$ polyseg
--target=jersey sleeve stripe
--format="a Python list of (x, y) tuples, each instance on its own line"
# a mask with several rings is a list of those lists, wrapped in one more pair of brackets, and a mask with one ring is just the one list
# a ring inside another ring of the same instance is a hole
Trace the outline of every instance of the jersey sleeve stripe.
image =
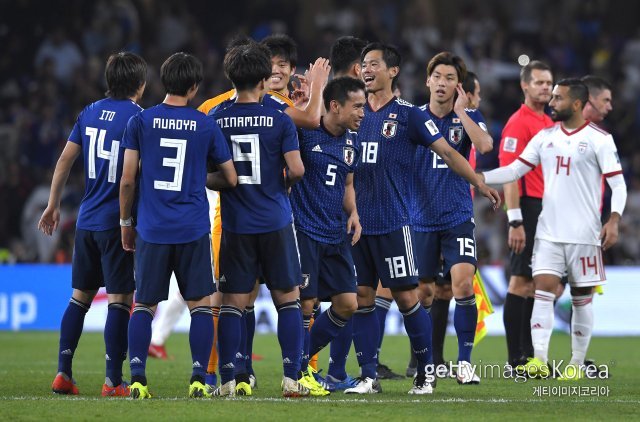
[(615, 176), (621, 174), (623, 174), (623, 171), (621, 170), (620, 170), (612, 172), (603, 174), (603, 176), (607, 178)]
[(609, 133), (604, 130), (603, 129), (592, 122), (590, 122), (589, 125), (592, 128), (605, 135), (610, 135)]
[(536, 166), (520, 157), (516, 158), (526, 165), (532, 168), (533, 169), (535, 169)]

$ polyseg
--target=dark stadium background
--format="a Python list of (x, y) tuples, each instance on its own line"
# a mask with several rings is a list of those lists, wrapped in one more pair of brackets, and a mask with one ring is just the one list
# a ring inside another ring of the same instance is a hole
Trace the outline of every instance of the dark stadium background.
[[(57, 236), (49, 240), (37, 232), (36, 223), (47, 201), (52, 170), (78, 113), (87, 104), (100, 98), (105, 90), (102, 71), (107, 55), (124, 48), (141, 54), (149, 63), (148, 85), (141, 105), (148, 106), (161, 101), (164, 95), (158, 77), (159, 66), (168, 55), (181, 49), (195, 54), (205, 63), (206, 77), (193, 105), (230, 87), (220, 68), (225, 44), (237, 33), (248, 34), (258, 40), (271, 33), (286, 32), (299, 42), (299, 71), (319, 55), (328, 56), (329, 46), (336, 37), (347, 34), (395, 43), (405, 55), (399, 86), (405, 99), (421, 104), (426, 100), (424, 85), (426, 61), (437, 52), (448, 49), (462, 56), (481, 79), (483, 100), (480, 108), (497, 143), (503, 125), (522, 100), (518, 82), (518, 56), (547, 61), (552, 66), (555, 78), (593, 74), (604, 77), (614, 85), (614, 109), (604, 124), (617, 142), (629, 190), (627, 210), (622, 221), (620, 242), (607, 256), (608, 265), (637, 265), (640, 261), (640, 152), (637, 147), (640, 117), (640, 3), (608, 0), (565, 1), (491, 0), (481, 2), (464, 0), (337, 1), (262, 0), (225, 2), (203, 1), (100, 0), (102, 1), (0, 1), (0, 262), (70, 262), (76, 211), (83, 192), (82, 168), (77, 164), (64, 192), (63, 219)], [(488, 211), (484, 200), (477, 203), (479, 257), (482, 263), (503, 264), (506, 256), (506, 215)], [(496, 166), (495, 153), (478, 160), (483, 169)], [(61, 48), (44, 59), (53, 42)]]

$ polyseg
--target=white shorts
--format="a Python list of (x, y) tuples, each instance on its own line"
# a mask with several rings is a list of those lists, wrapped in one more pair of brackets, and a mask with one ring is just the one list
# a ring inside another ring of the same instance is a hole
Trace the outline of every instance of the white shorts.
[(561, 278), (566, 274), (570, 285), (574, 287), (586, 287), (606, 284), (606, 278), (600, 246), (581, 244), (559, 243), (535, 238), (532, 259), (532, 273), (534, 277), (541, 274), (551, 274)]

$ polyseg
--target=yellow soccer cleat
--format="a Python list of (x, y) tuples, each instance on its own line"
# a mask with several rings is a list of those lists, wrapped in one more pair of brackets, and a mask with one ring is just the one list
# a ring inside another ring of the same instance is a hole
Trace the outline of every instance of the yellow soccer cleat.
[(530, 378), (540, 378), (547, 379), (550, 375), (550, 370), (548, 364), (544, 362), (537, 358), (529, 358), (526, 364), (517, 366), (516, 369), (516, 373), (525, 375)]
[(565, 368), (562, 374), (558, 379), (560, 381), (576, 381), (585, 378), (583, 367), (579, 365), (572, 364), (568, 364)]
[(315, 372), (311, 366), (308, 366), (307, 370), (302, 372), (302, 377), (297, 381), (309, 390), (311, 396), (318, 397), (326, 396), (331, 393), (323, 387), (315, 378), (313, 374)]
[(144, 386), (139, 382), (134, 382), (130, 387), (130, 398), (133, 399), (147, 399), (152, 397), (148, 390), (148, 386)]
[(250, 384), (245, 382), (238, 382), (235, 388), (235, 391), (237, 396), (252, 396), (252, 389)]
[(190, 385), (188, 394), (189, 398), (211, 398), (213, 393), (210, 393), (206, 385), (198, 381), (195, 381)]

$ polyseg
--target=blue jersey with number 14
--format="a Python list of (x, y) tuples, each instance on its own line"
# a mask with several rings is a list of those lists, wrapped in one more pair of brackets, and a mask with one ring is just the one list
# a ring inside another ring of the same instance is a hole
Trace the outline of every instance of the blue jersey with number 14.
[[(473, 207), (469, 182), (451, 170), (437, 154), (431, 150), (421, 147), (417, 150), (414, 173), (412, 224), (415, 231), (430, 232), (445, 230), (461, 224), (473, 218)], [(458, 117), (453, 111), (441, 118), (430, 112), (427, 104), (420, 108), (425, 111), (435, 123), (449, 145), (463, 156), (468, 159), (472, 144), (471, 140)], [(467, 113), (470, 118), (486, 131), (486, 125), (480, 112), (474, 109), (467, 109)]]
[(84, 230), (97, 231), (102, 231), (114, 228), (119, 226), (119, 188), (122, 169), (124, 150), (120, 148), (121, 139), (127, 123), (132, 116), (143, 109), (130, 99), (118, 99), (106, 98), (89, 105), (80, 113), (70, 135), (68, 140), (82, 147), (85, 172), (85, 193), (81, 203), (77, 220), (77, 228)]
[(373, 111), (367, 101), (365, 108), (365, 115), (358, 132), (361, 145), (361, 161), (354, 174), (354, 183), (358, 211), (363, 235), (377, 235), (390, 233), (410, 224), (410, 217), (412, 170), (418, 144), (427, 147), (441, 137), (434, 122), (419, 108), (403, 100), (394, 97), (377, 111)]
[(137, 232), (146, 242), (162, 244), (174, 244), (187, 243), (197, 240), (210, 231), (209, 208), (205, 189), (207, 174), (207, 157), (218, 165), (231, 159), (228, 147), (219, 127), (202, 113), (190, 107), (168, 105), (163, 103), (143, 111), (131, 118), (127, 126), (123, 139), (123, 147), (139, 151), (141, 164)]

